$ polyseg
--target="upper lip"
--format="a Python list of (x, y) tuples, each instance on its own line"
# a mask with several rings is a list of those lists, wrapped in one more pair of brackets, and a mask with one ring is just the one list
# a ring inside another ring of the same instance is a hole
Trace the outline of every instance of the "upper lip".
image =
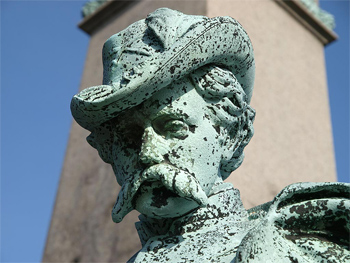
[(197, 180), (194, 176), (188, 176), (188, 173), (169, 164), (161, 163), (149, 167), (142, 172), (137, 174), (132, 178), (124, 183), (120, 192), (116, 203), (113, 209), (112, 214), (113, 220), (116, 222), (120, 222), (127, 213), (134, 209), (132, 203), (137, 192), (142, 184), (147, 181), (154, 181), (158, 180), (169, 190), (184, 198), (193, 200), (201, 206), (205, 206), (208, 202), (208, 198)]

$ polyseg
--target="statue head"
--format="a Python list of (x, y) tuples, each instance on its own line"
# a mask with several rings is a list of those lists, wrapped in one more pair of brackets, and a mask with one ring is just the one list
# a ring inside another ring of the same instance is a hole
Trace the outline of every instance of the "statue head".
[(243, 162), (243, 150), (253, 135), (253, 123), (255, 112), (249, 105), (253, 89), (254, 75), (254, 60), (252, 46), (248, 36), (238, 22), (228, 17), (219, 17), (211, 19), (200, 16), (188, 16), (173, 10), (162, 8), (150, 14), (146, 19), (135, 23), (106, 41), (103, 50), (104, 75), (103, 84), (83, 90), (73, 98), (71, 106), (73, 116), (80, 125), (92, 132), (87, 140), (97, 150), (104, 161), (111, 164), (118, 182), (122, 187), (112, 213), (113, 220), (119, 223), (128, 212), (134, 209), (152, 218), (174, 218), (186, 214), (200, 206), (205, 206), (214, 186), (221, 183)]

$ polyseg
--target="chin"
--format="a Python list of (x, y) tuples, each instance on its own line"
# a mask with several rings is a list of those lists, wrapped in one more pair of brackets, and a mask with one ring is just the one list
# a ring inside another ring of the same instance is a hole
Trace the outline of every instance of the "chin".
[(194, 210), (199, 207), (198, 203), (193, 200), (186, 199), (179, 196), (166, 188), (159, 182), (153, 182), (147, 183), (141, 186), (134, 200), (134, 206), (137, 211), (146, 216), (152, 218), (160, 219), (165, 218), (173, 218), (180, 217)]

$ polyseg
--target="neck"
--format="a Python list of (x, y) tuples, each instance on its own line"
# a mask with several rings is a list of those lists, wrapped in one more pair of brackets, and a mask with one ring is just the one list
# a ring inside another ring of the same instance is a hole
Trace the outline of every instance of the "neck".
[(182, 235), (193, 232), (204, 231), (213, 225), (213, 223), (217, 224), (230, 222), (233, 224), (237, 221), (241, 221), (248, 218), (247, 213), (242, 204), (238, 190), (233, 188), (233, 186), (229, 183), (224, 183), (222, 182), (214, 186), (209, 197), (209, 204), (205, 207), (199, 208), (179, 218), (163, 219), (155, 219), (149, 218), (143, 215), (140, 215), (140, 222), (137, 222), (136, 225), (142, 245), (144, 245), (150, 238), (158, 236), (169, 236)]

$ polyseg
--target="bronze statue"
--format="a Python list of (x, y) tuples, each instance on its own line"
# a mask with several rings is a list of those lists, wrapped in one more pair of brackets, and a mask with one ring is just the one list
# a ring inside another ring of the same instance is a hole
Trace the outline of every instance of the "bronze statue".
[(244, 156), (243, 150), (253, 136), (253, 121), (256, 113), (250, 104), (253, 89), (255, 66), (252, 45), (247, 34), (239, 23), (230, 17), (218, 17), (210, 19), (202, 16), (190, 16), (162, 7), (106, 41), (103, 50), (104, 78), (103, 85), (85, 89), (73, 98), (71, 106), (73, 116), (78, 123), (92, 133), (87, 139), (91, 146), (97, 149), (103, 161), (111, 164), (118, 182), (122, 187), (112, 213), (113, 220), (118, 223), (134, 208), (141, 213), (140, 220), (136, 225), (143, 247), (129, 262), (335, 262), (345, 262), (350, 259), (349, 246), (349, 186), (341, 183), (299, 183), (286, 187), (273, 201), (247, 211), (243, 207), (238, 190), (228, 183), (222, 182), (242, 163)]

